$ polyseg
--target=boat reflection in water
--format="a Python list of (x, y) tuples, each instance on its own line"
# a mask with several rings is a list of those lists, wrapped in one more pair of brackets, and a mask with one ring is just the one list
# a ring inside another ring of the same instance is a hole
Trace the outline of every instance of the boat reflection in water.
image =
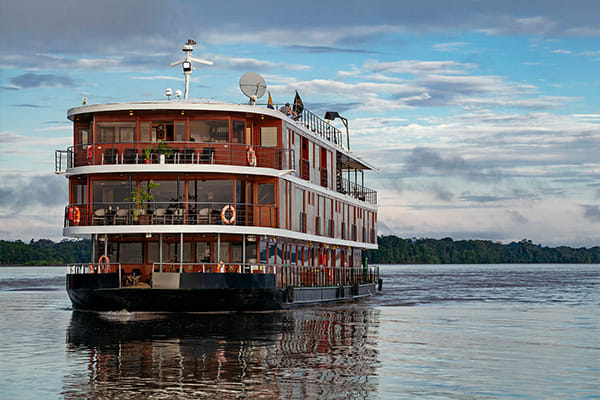
[(347, 307), (326, 307), (262, 313), (200, 314), (104, 313), (73, 312), (67, 335), (67, 349), (69, 357), (82, 363), (82, 371), (65, 376), (63, 394), (65, 398), (272, 398), (369, 398), (376, 394), (378, 382), (376, 372), (378, 362), (377, 339), (379, 311), (355, 304)]

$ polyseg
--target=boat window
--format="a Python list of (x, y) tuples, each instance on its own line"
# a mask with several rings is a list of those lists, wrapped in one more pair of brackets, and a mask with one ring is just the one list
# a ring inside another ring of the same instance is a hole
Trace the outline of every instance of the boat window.
[(266, 264), (267, 262), (267, 243), (263, 240), (261, 240), (260, 243), (260, 261), (258, 262)]
[(256, 257), (257, 255), (257, 250), (256, 241), (255, 237), (251, 236), (247, 236), (246, 239), (246, 263), (256, 263), (257, 261)]
[(123, 263), (128, 263), (139, 264), (143, 262), (143, 243), (135, 242), (122, 242), (118, 243), (119, 247), (119, 253), (118, 262)]
[(261, 146), (266, 147), (277, 147), (278, 143), (277, 138), (277, 127), (261, 127), (260, 131), (261, 133)]
[(231, 245), (231, 262), (234, 263), (241, 263), (243, 262), (242, 257), (243, 259), (242, 242), (232, 242)]
[(196, 262), (201, 262), (206, 263), (210, 262), (210, 243), (206, 242), (197, 242), (196, 245)]
[(142, 142), (146, 142), (155, 141), (156, 138), (152, 138), (151, 135), (150, 123), (148, 122), (141, 122), (140, 125), (140, 139)]
[(258, 204), (275, 204), (275, 188), (274, 183), (258, 183)]
[(229, 121), (225, 120), (217, 120), (215, 121), (190, 121), (190, 140), (196, 142), (221, 142), (225, 143), (229, 141)]
[(89, 129), (87, 128), (81, 128), (77, 130), (77, 144), (86, 144), (90, 143), (89, 138)]
[[(168, 244), (169, 250), (168, 256), (164, 252), (162, 257), (168, 257), (167, 261), (167, 262), (171, 262), (175, 263), (177, 262), (181, 262), (180, 257), (180, 242), (177, 242)], [(183, 258), (183, 262), (191, 262), (191, 242), (183, 242), (183, 251), (184, 255)]]
[(125, 199), (129, 197), (131, 192), (130, 181), (123, 181), (107, 180), (105, 181), (93, 181), (93, 203), (100, 203), (125, 202)]
[[(182, 202), (184, 199), (185, 190), (184, 189), (184, 181), (170, 180), (169, 181), (158, 180), (153, 182), (158, 185), (157, 187), (152, 190), (153, 200), (157, 208), (176, 207), (178, 202)], [(146, 190), (148, 183), (147, 181), (141, 183), (142, 190)]]
[[(156, 263), (160, 262), (159, 242), (148, 242), (147, 263)], [(163, 258), (166, 263), (168, 256), (168, 244), (163, 242)]]
[(244, 141), (244, 137), (245, 125), (243, 121), (238, 121), (234, 120), (232, 123), (232, 143), (243, 143)]
[(230, 243), (228, 242), (221, 242), (220, 244), (220, 248), (219, 261), (223, 261), (225, 263), (229, 263), (229, 247)]
[(185, 140), (185, 122), (183, 121), (178, 121), (180, 122), (175, 122), (175, 141), (182, 142), (186, 141)]
[(132, 142), (135, 140), (135, 130), (136, 124), (129, 122), (102, 122), (98, 124), (98, 128), (97, 143), (109, 143)]
[(296, 247), (297, 246), (293, 245), (291, 246), (290, 247), (290, 263), (294, 265), (296, 265), (297, 261), (296, 255)]
[(205, 203), (207, 202), (224, 203), (231, 203), (234, 199), (233, 193), (234, 181), (232, 180), (207, 180), (205, 181), (199, 180), (190, 181), (189, 186), (189, 197), (190, 201)]
[(86, 203), (87, 184), (83, 183), (84, 184), (75, 184), (73, 187), (73, 203), (75, 204), (79, 204)]
[(174, 127), (172, 122), (165, 121), (167, 122), (153, 122), (152, 127), (152, 134), (153, 140), (164, 141), (162, 140), (170, 141), (174, 141)]
[(269, 246), (269, 256), (268, 263), (271, 264), (276, 264), (276, 244), (274, 243), (270, 243)]

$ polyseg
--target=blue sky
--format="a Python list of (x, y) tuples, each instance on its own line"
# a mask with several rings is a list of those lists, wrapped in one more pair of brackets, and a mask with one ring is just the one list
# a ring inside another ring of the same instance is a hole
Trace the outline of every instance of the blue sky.
[(0, 239), (61, 238), (63, 208), (66, 202), (66, 179), (53, 175), (54, 149), (65, 149), (72, 141), (66, 109), (79, 105), (83, 96), (93, 103), (164, 99), (164, 88), (184, 89), (181, 71), (168, 65), (181, 57), (181, 45), (190, 38), (199, 42), (194, 56), (214, 61), (213, 67), (198, 66), (191, 83), (191, 96), (240, 103), (247, 101), (238, 88), (239, 76), (253, 70), (264, 76), (275, 102), (291, 101), (297, 89), (307, 107), (321, 116), (326, 110), (336, 110), (350, 120), (351, 149), (380, 167), (381, 172), (368, 174), (367, 185), (379, 191), (379, 233), (411, 237), (477, 238), (505, 242), (527, 238), (545, 245), (591, 246), (600, 244), (600, 22), (600, 3), (592, 1), (523, 1), (315, 2), (277, 4), (273, 2), (131, 1), (69, 1), (41, 2), (0, 0)]

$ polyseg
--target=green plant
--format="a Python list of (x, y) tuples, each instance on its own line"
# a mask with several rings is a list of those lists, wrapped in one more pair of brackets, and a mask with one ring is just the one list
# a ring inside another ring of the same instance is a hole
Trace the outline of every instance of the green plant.
[(137, 188), (131, 192), (129, 197), (124, 200), (136, 203), (136, 207), (133, 212), (134, 218), (137, 219), (140, 213), (140, 210), (146, 210), (149, 203), (154, 200), (152, 190), (160, 186), (151, 180), (148, 183), (146, 188), (141, 187)]
[(145, 159), (148, 160), (150, 160), (152, 152), (152, 147), (148, 146), (143, 150)]
[(160, 142), (157, 149), (160, 154), (164, 154), (167, 157), (171, 156), (173, 153), (173, 148), (172, 148), (165, 142)]

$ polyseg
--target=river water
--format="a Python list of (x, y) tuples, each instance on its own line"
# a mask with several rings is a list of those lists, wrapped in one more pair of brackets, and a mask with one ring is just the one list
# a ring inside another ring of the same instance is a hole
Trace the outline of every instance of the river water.
[(600, 265), (382, 265), (384, 292), (368, 300), (284, 311), (253, 313), (168, 314), (115, 312), (111, 313), (73, 312), (65, 290), (64, 267), (0, 267), (0, 399), (247, 399), (420, 399), (600, 399)]

